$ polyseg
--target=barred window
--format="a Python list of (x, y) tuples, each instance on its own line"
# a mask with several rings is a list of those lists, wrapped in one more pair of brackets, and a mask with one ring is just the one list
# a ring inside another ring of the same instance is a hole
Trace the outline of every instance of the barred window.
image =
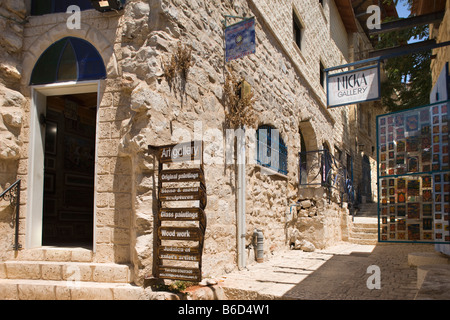
[(286, 175), (287, 173), (287, 147), (285, 143), (281, 137), (278, 130), (268, 125), (263, 125), (258, 128), (257, 133), (257, 163), (263, 166), (267, 167), (280, 173)]

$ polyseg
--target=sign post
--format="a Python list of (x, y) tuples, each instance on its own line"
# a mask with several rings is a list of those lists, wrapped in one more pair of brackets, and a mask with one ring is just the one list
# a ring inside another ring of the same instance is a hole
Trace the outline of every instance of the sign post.
[[(156, 223), (158, 232), (154, 255), (156, 268), (154, 274), (156, 278), (200, 282), (202, 277), (202, 256), (207, 219), (204, 211), (207, 202), (205, 178), (203, 167), (203, 143), (199, 141), (190, 142), (158, 147), (159, 170), (158, 179), (158, 214)], [(199, 162), (199, 167), (193, 168), (172, 169), (172, 165), (191, 163)], [(183, 206), (183, 202), (198, 201), (198, 207), (191, 207)], [(177, 265), (167, 265), (166, 261), (171, 261)], [(170, 169), (164, 168), (164, 165), (171, 165)], [(192, 263), (197, 264), (199, 267), (192, 267)], [(192, 223), (198, 223), (195, 228)], [(189, 266), (180, 264), (190, 264)]]

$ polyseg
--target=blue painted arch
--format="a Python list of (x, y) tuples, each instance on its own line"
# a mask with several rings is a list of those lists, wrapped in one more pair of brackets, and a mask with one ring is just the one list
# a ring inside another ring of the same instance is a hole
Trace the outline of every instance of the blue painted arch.
[(94, 46), (87, 41), (80, 38), (72, 37), (66, 37), (54, 43), (41, 54), (33, 69), (30, 82), (30, 85), (38, 85), (70, 81), (82, 81), (104, 79), (106, 78), (106, 69), (103, 60), (101, 56)]

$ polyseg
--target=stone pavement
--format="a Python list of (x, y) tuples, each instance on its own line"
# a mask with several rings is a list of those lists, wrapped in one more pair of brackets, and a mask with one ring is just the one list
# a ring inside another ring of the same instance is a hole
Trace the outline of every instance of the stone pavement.
[[(333, 247), (313, 252), (305, 252), (298, 250), (279, 252), (270, 257), (265, 262), (248, 266), (246, 270), (233, 272), (223, 277), (222, 285), (228, 299), (279, 299), (332, 300), (378, 300), (408, 300), (415, 299), (418, 292), (417, 283), (417, 268), (408, 266), (408, 254), (418, 252), (435, 252), (434, 245), (424, 244), (408, 244), (386, 243), (374, 245), (361, 245), (349, 243), (341, 243)], [(374, 272), (368, 273), (368, 268), (373, 265), (379, 266), (381, 289), (368, 289), (367, 282)]]

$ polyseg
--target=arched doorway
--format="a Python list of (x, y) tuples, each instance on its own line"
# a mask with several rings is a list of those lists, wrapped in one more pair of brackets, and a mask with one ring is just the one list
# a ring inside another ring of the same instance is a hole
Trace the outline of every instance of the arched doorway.
[(32, 88), (32, 104), (30, 133), (33, 137), (30, 142), (30, 169), (29, 176), (30, 182), (27, 220), (27, 247), (33, 247), (42, 245), (61, 246), (75, 246), (92, 247), (94, 235), (94, 217), (95, 207), (94, 202), (97, 116), (99, 79), (106, 79), (106, 71), (102, 58), (94, 46), (81, 38), (67, 37), (56, 42), (43, 52), (34, 67), (30, 81)]

